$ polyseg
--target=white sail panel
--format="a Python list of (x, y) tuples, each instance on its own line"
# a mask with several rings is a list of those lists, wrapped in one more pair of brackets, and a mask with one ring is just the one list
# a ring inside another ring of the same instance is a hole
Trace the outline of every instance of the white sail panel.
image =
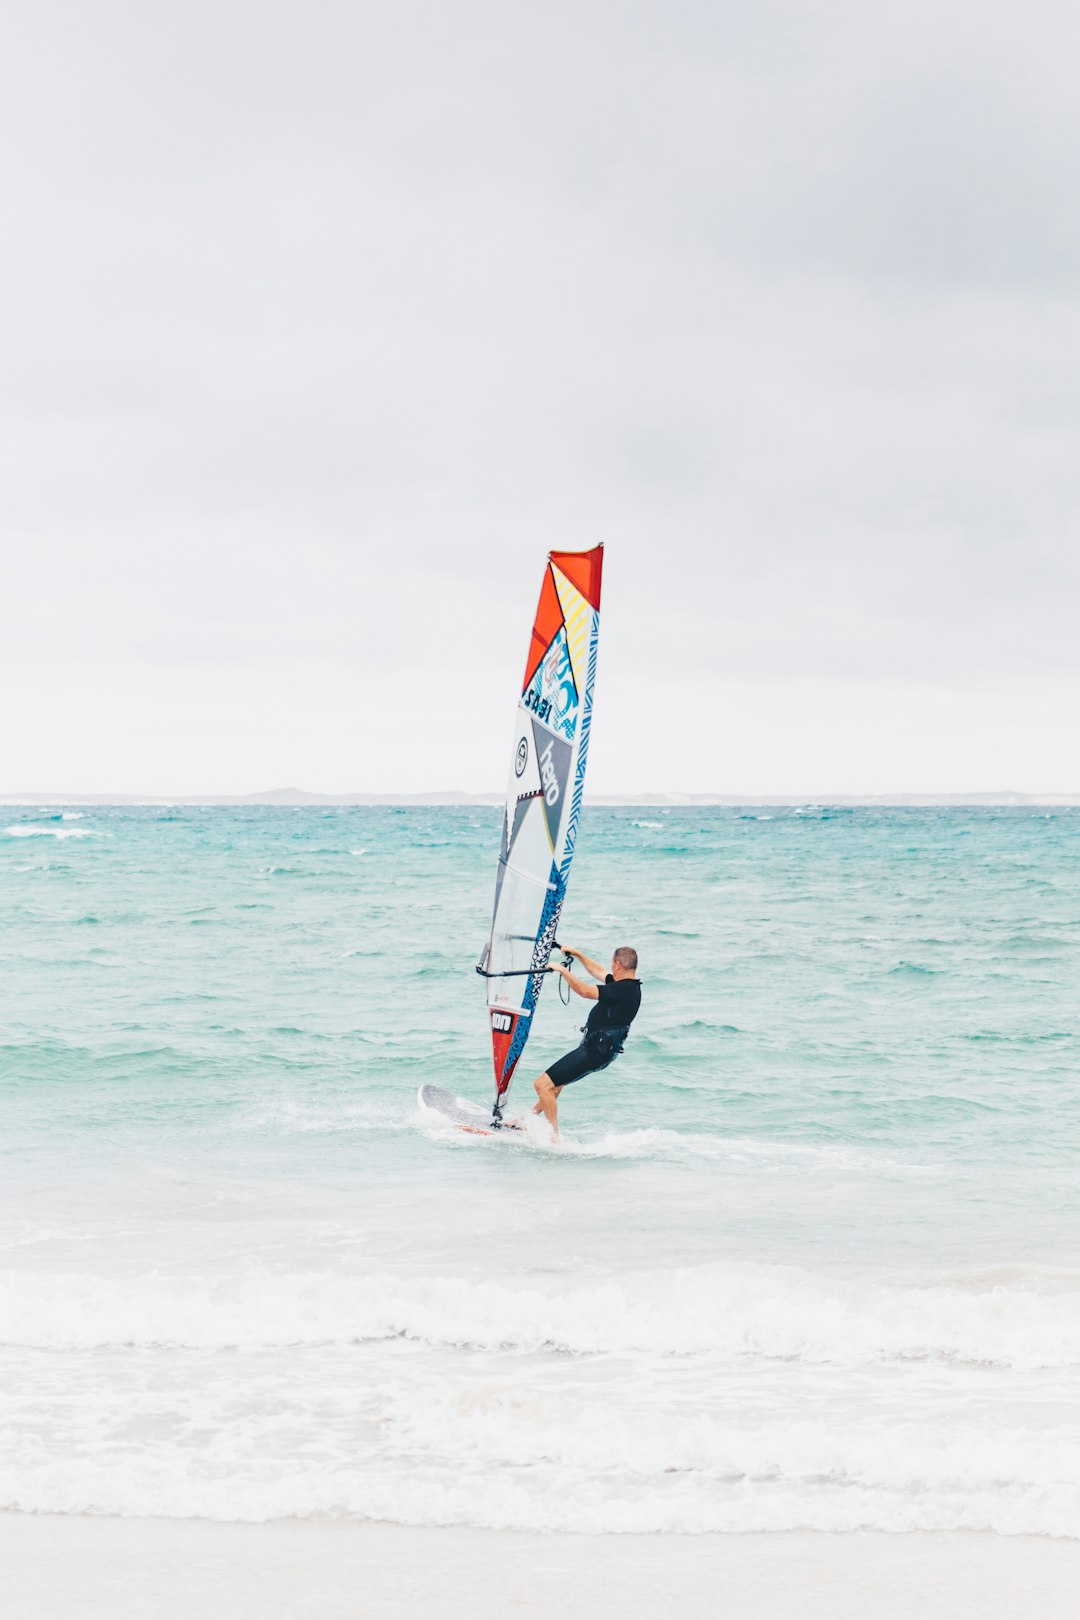
[(516, 719), (490, 938), (477, 970), (486, 976), (496, 1082), (496, 1105), (507, 1089), (525, 1044), (551, 952), (574, 851), (585, 773), (596, 667), (603, 546), (585, 553), (550, 553), (534, 625)]

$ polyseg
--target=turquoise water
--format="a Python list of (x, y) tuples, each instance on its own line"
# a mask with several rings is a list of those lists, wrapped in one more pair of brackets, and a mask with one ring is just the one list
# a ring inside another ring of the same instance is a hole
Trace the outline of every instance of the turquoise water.
[[(484, 809), (9, 809), (0, 841), (0, 1086), (5, 1122), (0, 1199), (0, 1505), (26, 1509), (258, 1518), (284, 1513), (609, 1530), (962, 1525), (1080, 1535), (1080, 1103), (1076, 991), (1080, 976), (1080, 811), (842, 810), (808, 805), (798, 810), (589, 809), (559, 937), (601, 956), (625, 942), (640, 950), (644, 1008), (618, 1064), (563, 1094), (563, 1147), (447, 1137), (414, 1101), (425, 1079), (485, 1101), (492, 1089), (483, 989), (472, 968), (488, 926), (499, 811)], [(584, 1004), (564, 1007), (549, 986), (512, 1095), (529, 1103), (534, 1074), (576, 1040)]]

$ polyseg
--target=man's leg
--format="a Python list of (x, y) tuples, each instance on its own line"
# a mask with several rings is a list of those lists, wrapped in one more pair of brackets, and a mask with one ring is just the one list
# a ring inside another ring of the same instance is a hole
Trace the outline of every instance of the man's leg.
[(533, 1112), (542, 1113), (552, 1128), (553, 1140), (558, 1140), (558, 1120), (557, 1099), (561, 1088), (555, 1085), (546, 1071), (533, 1083), (539, 1100)]

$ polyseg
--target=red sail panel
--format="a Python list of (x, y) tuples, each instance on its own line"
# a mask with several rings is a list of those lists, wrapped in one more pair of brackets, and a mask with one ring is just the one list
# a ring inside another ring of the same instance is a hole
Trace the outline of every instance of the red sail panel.
[[(499, 1095), (508, 1088), (515, 1064), (507, 1072), (507, 1060), (509, 1051), (519, 1018), (496, 1014), (492, 1018), (492, 1036), (493, 1056), (497, 1089)], [(507, 1025), (505, 1028), (496, 1028), (496, 1022)]]
[(599, 610), (600, 603), (603, 554), (602, 544), (586, 552), (551, 552), (550, 559), (585, 598), (594, 609)]

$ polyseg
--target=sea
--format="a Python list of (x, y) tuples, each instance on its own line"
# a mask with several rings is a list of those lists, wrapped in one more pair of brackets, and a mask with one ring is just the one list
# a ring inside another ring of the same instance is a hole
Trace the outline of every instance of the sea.
[[(494, 1090), (483, 984), (472, 971), (489, 926), (501, 812), (493, 808), (9, 807), (0, 814), (0, 1506), (14, 1512), (248, 1521), (324, 1518), (574, 1533), (966, 1529), (1080, 1538), (1080, 813), (1078, 809), (787, 808), (585, 808), (560, 939), (603, 959), (624, 943), (639, 949), (643, 1010), (617, 1063), (562, 1094), (559, 1146), (537, 1124), (514, 1138), (466, 1137), (418, 1108), (417, 1088), (430, 1081), (483, 1104)], [(578, 1040), (585, 1004), (563, 1005), (551, 980), (509, 1099), (528, 1109), (535, 1075)]]

